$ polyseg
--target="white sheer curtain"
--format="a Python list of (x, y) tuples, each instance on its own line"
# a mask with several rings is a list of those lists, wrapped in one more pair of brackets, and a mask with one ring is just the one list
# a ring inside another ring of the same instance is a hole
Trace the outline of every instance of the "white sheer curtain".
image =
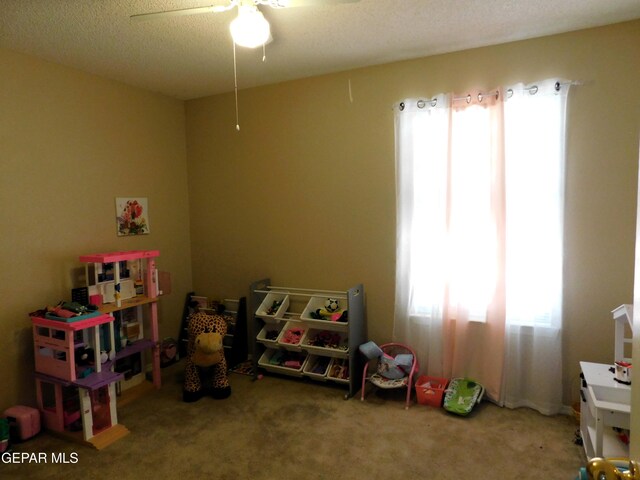
[[(428, 101), (408, 99), (397, 106), (395, 121), (396, 151), (396, 206), (397, 214), (396, 295), (395, 304), (394, 339), (408, 343), (416, 350), (423, 368), (428, 364), (431, 375), (443, 376), (443, 319), (442, 314), (445, 285), (442, 281), (444, 266), (440, 260), (446, 241), (444, 230), (446, 222), (446, 210), (426, 208), (431, 204), (445, 205), (447, 192), (440, 179), (446, 174), (447, 165), (450, 112), (448, 95), (440, 95)], [(430, 269), (421, 268), (426, 264), (432, 265)]]
[(464, 102), (444, 94), (429, 100), (406, 99), (396, 107), (397, 237), (396, 291), (394, 340), (406, 342), (417, 350), (424, 371), (435, 376), (471, 376), (485, 385), (492, 400), (510, 407), (528, 406), (547, 414), (557, 413), (562, 405), (561, 330), (562, 236), (564, 141), (567, 84), (548, 79), (533, 86), (515, 85), (503, 90), (496, 99), (471, 94)]
[(521, 84), (508, 87), (505, 103), (505, 146), (507, 209), (507, 269), (506, 273), (507, 301), (506, 357), (502, 399), (505, 405), (511, 407), (528, 406), (546, 414), (558, 413), (562, 405), (562, 264), (564, 202), (565, 124), (568, 87), (554, 80), (546, 80), (528, 88)]

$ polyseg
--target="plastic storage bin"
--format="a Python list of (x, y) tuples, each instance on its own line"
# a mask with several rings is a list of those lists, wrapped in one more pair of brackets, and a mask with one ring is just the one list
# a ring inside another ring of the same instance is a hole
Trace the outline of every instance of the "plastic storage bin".
[(344, 358), (332, 358), (327, 374), (327, 379), (340, 383), (349, 383), (350, 374), (349, 367), (349, 363), (348, 359)]
[(265, 345), (273, 348), (277, 347), (277, 341), (280, 334), (286, 322), (282, 321), (281, 322), (271, 323), (266, 323), (258, 334), (256, 338), (257, 341)]
[(339, 357), (343, 358), (347, 357), (349, 353), (347, 333), (328, 330), (311, 328), (306, 333), (301, 343), (304, 349), (316, 354), (334, 357)]
[(449, 382), (449, 380), (445, 378), (432, 377), (428, 376), (420, 376), (415, 384), (415, 388), (417, 396), (417, 400), (419, 404), (432, 406), (433, 407), (442, 407), (444, 395)]
[(327, 357), (314, 355), (310, 355), (304, 367), (303, 371), (304, 375), (314, 379), (322, 381), (326, 381), (327, 374), (331, 360), (331, 357)]
[(348, 324), (348, 322), (340, 321), (332, 321), (331, 317), (318, 318), (314, 318), (311, 313), (325, 309), (325, 303), (328, 298), (333, 298), (338, 301), (338, 309), (336, 312), (339, 317), (341, 313), (347, 310), (347, 299), (340, 296), (332, 297), (324, 295), (326, 296), (315, 296), (311, 297), (304, 310), (301, 315), (301, 319), (306, 322), (318, 325), (332, 325), (344, 326)]
[(258, 365), (268, 371), (293, 376), (301, 377), (307, 355), (306, 352), (293, 352), (285, 350), (267, 348), (258, 361)]
[(300, 351), (301, 343), (307, 329), (305, 325), (299, 322), (293, 322), (291, 321), (286, 323), (284, 327), (281, 331), (277, 341), (277, 345), (288, 350)]
[[(282, 318), (284, 313), (288, 309), (290, 300), (289, 295), (285, 292), (270, 292), (265, 297), (263, 301), (257, 310), (256, 315), (264, 319)], [(276, 310), (274, 311), (274, 305), (278, 305)]]

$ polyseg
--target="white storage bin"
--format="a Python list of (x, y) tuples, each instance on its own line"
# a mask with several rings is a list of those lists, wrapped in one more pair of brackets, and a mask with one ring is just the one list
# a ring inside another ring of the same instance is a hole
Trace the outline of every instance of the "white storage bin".
[[(273, 348), (277, 347), (277, 341), (280, 334), (286, 322), (277, 322), (272, 323), (266, 323), (256, 337), (257, 341), (267, 346), (273, 347)], [(268, 332), (275, 332), (275, 335), (270, 335), (268, 339)]]
[(334, 314), (339, 315), (347, 310), (348, 307), (346, 298), (338, 296), (332, 296), (324, 295), (322, 296), (315, 296), (311, 297), (304, 310), (300, 318), (306, 322), (313, 323), (320, 325), (329, 324), (344, 326), (348, 325), (348, 322), (333, 320), (329, 317), (321, 318), (315, 318), (311, 315), (319, 310), (326, 310), (325, 303), (329, 298), (338, 300), (338, 309)]
[[(306, 325), (295, 321), (287, 321), (277, 340), (278, 346), (279, 346), (288, 350), (299, 351), (301, 350), (302, 341), (307, 330)], [(297, 337), (294, 335), (289, 335), (290, 331), (297, 331), (300, 333)]]
[(303, 349), (316, 354), (327, 356), (344, 358), (348, 356), (349, 350), (347, 332), (341, 332), (323, 329), (310, 328), (306, 333), (301, 343)]
[[(287, 292), (270, 292), (265, 297), (263, 301), (258, 308), (256, 312), (256, 316), (267, 319), (282, 318), (284, 313), (288, 309), (290, 300)], [(281, 302), (275, 313), (273, 310), (274, 302)]]
[(322, 381), (326, 381), (327, 372), (331, 361), (331, 357), (328, 357), (316, 355), (310, 355), (307, 360), (304, 367), (303, 371), (304, 375), (314, 379)]
[(333, 358), (329, 366), (327, 373), (327, 379), (340, 383), (349, 383), (349, 378), (350, 374), (349, 369), (349, 362), (347, 358)]
[[(304, 366), (307, 356), (306, 352), (293, 352), (285, 350), (267, 348), (258, 361), (258, 365), (266, 370), (287, 375), (300, 377), (302, 374)], [(287, 364), (292, 361), (297, 361), (299, 365), (293, 366)]]

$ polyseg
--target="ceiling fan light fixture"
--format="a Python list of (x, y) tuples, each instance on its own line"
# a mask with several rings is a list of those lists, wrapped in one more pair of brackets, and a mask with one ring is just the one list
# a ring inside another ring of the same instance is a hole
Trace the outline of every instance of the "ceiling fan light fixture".
[(231, 22), (230, 27), (231, 34), (234, 41), (237, 45), (249, 48), (255, 48), (265, 44), (268, 40), (270, 36), (270, 25), (261, 12), (254, 6), (239, 5), (238, 16)]

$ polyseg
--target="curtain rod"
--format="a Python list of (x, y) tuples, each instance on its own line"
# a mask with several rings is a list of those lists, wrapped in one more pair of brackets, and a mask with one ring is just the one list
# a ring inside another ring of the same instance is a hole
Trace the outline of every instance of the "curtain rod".
[[(417, 101), (418, 108), (422, 109), (428, 104), (432, 107), (437, 106), (437, 98), (433, 98), (429, 100), (425, 100), (421, 99)], [(499, 90), (493, 92), (483, 93), (481, 92), (477, 94), (478, 101), (481, 102), (483, 98), (492, 96), (499, 97)], [(557, 81), (554, 87), (556, 91), (560, 91), (561, 87), (571, 85), (581, 85), (581, 82), (564, 82), (564, 83)], [(467, 94), (466, 96), (454, 97), (452, 101), (459, 101), (464, 100), (468, 103), (470, 103), (472, 98), (471, 94)], [(527, 91), (532, 95), (535, 95), (539, 89), (537, 85), (522, 88)], [(513, 89), (509, 88), (506, 92), (506, 97), (510, 99), (513, 95)], [(404, 110), (404, 102), (400, 102), (400, 110)]]
[[(483, 102), (481, 101), (486, 97), (496, 96), (496, 100), (499, 96), (499, 92), (497, 89), (495, 92), (485, 93), (480, 92), (477, 94), (477, 98), (479, 102)], [(453, 101), (457, 101), (464, 100), (468, 103), (470, 103), (472, 98), (471, 94), (467, 94), (466, 96), (462, 97), (455, 97), (454, 96)]]

